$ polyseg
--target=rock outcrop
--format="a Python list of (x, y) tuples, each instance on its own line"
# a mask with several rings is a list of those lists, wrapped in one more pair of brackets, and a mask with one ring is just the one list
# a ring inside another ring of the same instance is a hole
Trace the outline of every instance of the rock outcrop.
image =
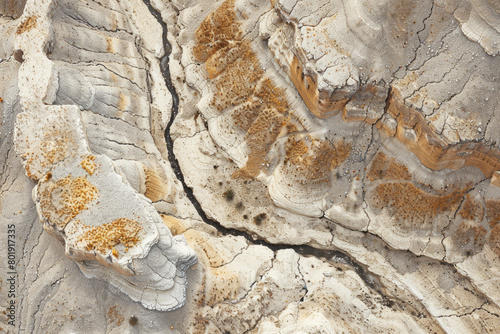
[(2, 217), (1, 245), (8, 245), (8, 234), (16, 231), (15, 270), (0, 260), (0, 271), (18, 273), (15, 298), (8, 297), (9, 277), (0, 277), (0, 307), (8, 315), (9, 299), (17, 305), (14, 324), (0, 322), (0, 331), (54, 332), (159, 333), (311, 333), (322, 332), (495, 333), (500, 331), (500, 197), (499, 76), (498, 51), (500, 12), (495, 1), (230, 0), (208, 1), (65, 1), (8, 1), (0, 7), (0, 29), (5, 42), (0, 45), (0, 156), (0, 210)]
[[(103, 136), (96, 137), (91, 132), (104, 130), (111, 143), (119, 144), (123, 125), (113, 129), (113, 123), (121, 123), (139, 131), (149, 131), (149, 124), (144, 118), (149, 112), (149, 104), (144, 96), (140, 98), (142, 104), (134, 104), (135, 97), (145, 92), (146, 68), (145, 61), (135, 48), (131, 49), (135, 38), (127, 17), (122, 14), (111, 15), (112, 9), (95, 5), (91, 8), (74, 7), (71, 1), (56, 4), (50, 1), (28, 1), (15, 32), (14, 51), (22, 55), (18, 79), (20, 104), (23, 111), (17, 115), (14, 137), (16, 152), (22, 157), (27, 176), (38, 182), (32, 194), (40, 220), (48, 232), (64, 242), (66, 257), (76, 261), (85, 276), (98, 278), (107, 281), (134, 300), (151, 309), (172, 310), (182, 306), (185, 299), (185, 271), (196, 262), (196, 257), (181, 235), (173, 237), (148, 198), (141, 194), (117, 170), (126, 170), (150, 155), (151, 166), (161, 155), (152, 145), (135, 148), (145, 157), (115, 166), (105, 152), (94, 156), (92, 147), (96, 140), (103, 141)], [(101, 27), (108, 32), (92, 29), (92, 24), (109, 20), (113, 17), (114, 27)], [(107, 124), (108, 130), (92, 124), (92, 120)], [(86, 58), (96, 63), (89, 66), (82, 63)], [(162, 52), (161, 44), (144, 46), (157, 47), (157, 52)], [(129, 139), (133, 146), (139, 138), (134, 136)], [(143, 174), (152, 169), (144, 165)], [(122, 156), (128, 161), (130, 157)]]

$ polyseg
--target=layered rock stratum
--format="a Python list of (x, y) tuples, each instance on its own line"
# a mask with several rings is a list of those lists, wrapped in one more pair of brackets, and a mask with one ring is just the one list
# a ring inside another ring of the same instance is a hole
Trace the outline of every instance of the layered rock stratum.
[(60, 333), (496, 333), (500, 331), (500, 169), (499, 79), (500, 4), (487, 0), (360, 1), (356, 0), (184, 0), (71, 1), (67, 0), (8, 0), (0, 4), (0, 94), (1, 238), (0, 284), (1, 332)]

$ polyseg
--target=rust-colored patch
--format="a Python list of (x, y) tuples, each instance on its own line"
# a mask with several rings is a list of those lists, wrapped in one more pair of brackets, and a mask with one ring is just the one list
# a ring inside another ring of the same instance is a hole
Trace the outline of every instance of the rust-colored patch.
[(114, 305), (109, 308), (107, 315), (108, 323), (112, 323), (116, 321), (117, 326), (119, 326), (125, 321), (122, 311), (118, 305)]
[(376, 186), (377, 199), (373, 200), (372, 205), (377, 208), (382, 209), (387, 207), (391, 210), (396, 218), (402, 220), (413, 220), (422, 221), (426, 218), (430, 218), (442, 213), (453, 211), (461, 201), (468, 189), (461, 189), (455, 190), (448, 194), (444, 195), (436, 195), (428, 194), (411, 183), (395, 183), (390, 182)]
[(49, 164), (53, 165), (63, 160), (67, 157), (66, 155), (68, 150), (73, 150), (76, 146), (71, 135), (73, 134), (69, 131), (62, 131), (54, 130), (56, 131), (46, 133), (43, 139), (44, 143), (41, 147), (44, 149), (42, 155), (44, 155), (46, 159)]
[(128, 97), (122, 93), (120, 91), (119, 96), (119, 100), (118, 107), (120, 111), (125, 111), (127, 109), (128, 103)]
[(349, 102), (349, 98), (354, 94), (354, 91), (347, 89), (339, 89), (331, 94), (323, 94), (318, 91), (317, 79), (317, 75), (313, 74), (309, 75), (305, 75), (304, 67), (301, 63), (298, 58), (294, 56), (290, 65), (289, 66), (290, 70), (289, 77), (310, 111), (315, 115), (321, 118), (327, 118), (335, 115), (344, 109), (345, 105)]
[(486, 213), (488, 221), (488, 222), (492, 228), (493, 227), (497, 225), (500, 221), (500, 202), (491, 200), (487, 201), (486, 202)]
[(332, 168), (335, 168), (341, 165), (349, 156), (351, 152), (351, 144), (346, 142), (342, 140), (341, 140), (334, 143), (335, 154), (332, 160)]
[(97, 226), (88, 226), (84, 225), (84, 230), (81, 236), (78, 237), (78, 242), (85, 243), (87, 251), (94, 250), (103, 254), (114, 249), (114, 246), (121, 244), (128, 248), (136, 245), (139, 240), (138, 234), (142, 228), (140, 224), (137, 221), (124, 218), (113, 220), (112, 222)]
[(21, 34), (25, 32), (29, 31), (36, 26), (37, 21), (37, 17), (35, 16), (30, 16), (22, 22), (18, 27), (16, 31), (16, 34)]
[(249, 44), (241, 43), (242, 47), (246, 46), (248, 48), (241, 57), (234, 62), (228, 65), (220, 75), (213, 79), (215, 86), (215, 94), (212, 101), (212, 105), (216, 106), (219, 112), (226, 108), (238, 105), (246, 101), (253, 96), (258, 84), (264, 73), (258, 60), (251, 50)]
[(250, 151), (246, 165), (231, 176), (235, 178), (254, 177), (267, 168), (267, 155), (275, 141), (281, 134), (297, 130), (297, 127), (290, 123), (288, 113), (289, 106), (284, 95), (284, 91), (273, 83), (271, 79), (267, 77), (258, 59), (252, 50), (249, 40), (245, 40), (240, 29), (240, 23), (234, 10), (234, 0), (227, 0), (204, 20), (196, 32), (197, 44), (193, 50), (196, 59), (205, 63), (208, 75), (215, 87), (215, 95), (210, 103), (220, 111), (235, 107), (230, 114), (237, 128), (246, 131), (246, 140)]
[(215, 11), (208, 16), (201, 24), (196, 33), (197, 45), (194, 47), (193, 52), (197, 60), (205, 62), (211, 56), (218, 51), (229, 46), (232, 41), (238, 41), (242, 39), (242, 35), (234, 8), (235, 0), (227, 0)]
[(246, 58), (250, 55), (244, 53), (251, 51), (249, 47), (249, 41), (245, 40), (246, 41), (238, 41), (234, 42), (234, 44), (227, 46), (211, 55), (205, 63), (206, 68), (210, 79), (212, 79), (216, 77), (224, 71), (227, 67), (229, 65), (233, 63), (237, 60), (241, 58)]
[(491, 231), (491, 232), (488, 238), (487, 242), (496, 255), (500, 257), (500, 224), (496, 224)]
[(295, 136), (291, 136), (288, 140), (287, 142), (285, 163), (290, 162), (288, 161), (295, 163), (299, 163), (302, 161), (302, 157), (309, 151), (309, 147), (308, 146), (303, 140), (299, 139), (295, 139)]
[(249, 99), (249, 100), (239, 105), (234, 108), (231, 114), (232, 117), (236, 126), (244, 131), (248, 132), (253, 123), (258, 117), (263, 107), (262, 103), (256, 99)]
[(46, 174), (44, 178), (42, 178), (41, 182), (45, 182), (49, 181), (52, 177), (52, 173), (50, 172)]
[(467, 194), (464, 202), (459, 212), (462, 218), (470, 220), (478, 221), (482, 221), (484, 216), (483, 208), (482, 205), (477, 203), (472, 200), (469, 194)]
[(267, 105), (275, 109), (278, 113), (282, 114), (286, 113), (289, 109), (289, 105), (284, 96), (284, 89), (278, 87), (268, 78), (264, 78), (261, 82), (258, 88), (255, 93), (255, 97)]
[(246, 165), (241, 171), (241, 173), (235, 172), (232, 177), (243, 177), (247, 176), (254, 177), (258, 175), (260, 171), (268, 167), (266, 157), (273, 144), (281, 133), (282, 129), (281, 125), (284, 121), (283, 117), (276, 114), (274, 110), (267, 108), (266, 107), (254, 121), (248, 131), (246, 136), (247, 142), (250, 152)]
[(373, 160), (370, 168), (367, 175), (370, 181), (378, 180), (382, 179), (391, 180), (411, 180), (412, 177), (407, 167), (403, 165), (396, 163), (395, 158), (388, 159), (385, 153), (379, 152)]
[(291, 133), (298, 132), (299, 130), (296, 124), (291, 123), (287, 122), (286, 125), (286, 127), (287, 133)]
[(90, 155), (81, 161), (81, 165), (84, 170), (90, 175), (93, 175), (97, 167), (96, 162), (95, 164), (96, 157), (92, 155)]
[(98, 192), (97, 188), (84, 178), (80, 177), (75, 178), (68, 176), (50, 184), (40, 184), (39, 189), (40, 207), (44, 217), (48, 219), (51, 224), (57, 226), (62, 229), (75, 217), (84, 210), (88, 209), (89, 204), (97, 197)]
[(78, 150), (77, 144), (74, 140), (74, 134), (71, 127), (64, 127), (48, 126), (48, 130), (40, 136), (42, 138), (37, 138), (37, 142), (34, 148), (30, 148), (22, 157), (27, 160), (25, 166), (27, 176), (36, 180), (38, 170), (46, 168), (48, 169), (52, 166), (65, 159), (72, 153)]
[(312, 181), (328, 181), (331, 170), (339, 166), (342, 162), (346, 160), (350, 153), (351, 149), (351, 145), (343, 141), (336, 142), (333, 146), (328, 140), (323, 140), (311, 139), (309, 143), (302, 139), (297, 139), (293, 135), (287, 140), (286, 147), (286, 155), (284, 163), (295, 167), (297, 171)]
[(109, 53), (114, 53), (115, 51), (115, 42), (113, 38), (109, 37), (107, 37), (106, 40), (107, 46), (106, 51)]

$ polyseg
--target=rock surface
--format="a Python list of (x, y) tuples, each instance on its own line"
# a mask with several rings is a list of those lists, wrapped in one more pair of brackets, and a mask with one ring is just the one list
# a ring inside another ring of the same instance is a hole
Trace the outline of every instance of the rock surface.
[[(22, 157), (27, 176), (38, 182), (33, 191), (33, 197), (40, 220), (48, 232), (64, 242), (66, 257), (76, 261), (85, 276), (98, 278), (107, 281), (134, 300), (142, 303), (145, 307), (160, 310), (173, 310), (183, 305), (185, 296), (185, 271), (196, 262), (196, 255), (187, 245), (183, 236), (173, 237), (148, 198), (137, 193), (130, 183), (116, 172), (112, 160), (106, 155), (93, 155), (86, 135), (92, 132), (92, 126), (82, 114), (109, 119), (108, 123), (127, 121), (128, 117), (116, 113), (107, 115), (106, 109), (117, 109), (122, 113), (130, 114), (136, 128), (147, 127), (142, 131), (149, 130), (146, 122), (139, 122), (140, 113), (148, 112), (149, 107), (145, 101), (143, 107), (129, 108), (130, 93), (110, 83), (104, 88), (95, 87), (87, 81), (83, 73), (72, 66), (71, 62), (79, 63), (84, 58), (97, 53), (104, 46), (97, 43), (85, 50), (85, 45), (94, 39), (102, 38), (103, 34), (78, 24), (69, 25), (65, 9), (72, 11), (70, 3), (59, 2), (57, 9), (51, 1), (27, 2), (15, 33), (14, 51), (22, 54), (22, 64), (18, 71), (19, 103), (24, 112), (19, 113), (15, 122), (14, 143), (17, 154)], [(121, 32), (117, 29), (130, 30), (126, 19), (122, 18), (121, 28), (118, 24), (104, 40), (107, 53), (95, 60), (97, 67), (102, 60), (117, 72), (126, 70), (127, 66), (118, 62), (112, 48), (114, 42), (125, 50), (133, 37), (132, 33)], [(108, 100), (108, 108), (103, 108), (97, 102), (105, 90), (108, 96), (119, 91), (120, 100)], [(161, 159), (160, 153), (151, 145), (136, 148), (148, 153), (154, 158)], [(68, 59), (68, 46), (85, 51), (81, 54), (75, 53)], [(103, 65), (101, 73), (94, 73), (95, 80), (110, 74)], [(125, 170), (143, 158), (119, 164)], [(98, 18), (94, 12), (88, 19), (83, 14), (79, 17), (84, 23)], [(144, 63), (137, 51), (131, 64)], [(120, 138), (120, 131), (108, 131), (108, 135)], [(145, 75), (143, 69), (134, 70), (139, 79)], [(134, 80), (132, 74), (128, 79), (133, 86)]]
[[(376, 333), (495, 333), (500, 331), (500, 154), (498, 125), (500, 64), (498, 58), (500, 10), (496, 1), (227, 0), (223, 1), (80, 1), (12, 0), (0, 6), (0, 30), (5, 41), (0, 46), (0, 176), (1, 248), (7, 249), (0, 261), (0, 276), (1, 331), (44, 333), (324, 333), (347, 332)], [(14, 327), (10, 303), (14, 301)]]

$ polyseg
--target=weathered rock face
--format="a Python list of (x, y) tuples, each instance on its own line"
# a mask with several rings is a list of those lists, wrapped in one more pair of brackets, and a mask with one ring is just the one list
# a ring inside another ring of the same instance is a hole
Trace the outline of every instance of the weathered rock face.
[[(150, 137), (149, 124), (144, 118), (149, 114), (149, 105), (144, 95), (141, 103), (137, 106), (130, 102), (145, 81), (146, 71), (145, 63), (137, 49), (129, 49), (135, 38), (123, 13), (116, 15), (115, 27), (108, 27), (107, 36), (84, 25), (104, 17), (106, 10), (99, 12), (97, 7), (90, 9), (71, 8), (70, 3), (61, 2), (57, 8), (49, 1), (38, 3), (28, 1), (15, 32), (14, 52), (22, 53), (22, 64), (18, 70), (19, 102), (23, 111), (17, 115), (14, 138), (16, 151), (23, 159), (27, 175), (38, 183), (32, 193), (39, 217), (47, 231), (64, 242), (66, 257), (76, 261), (85, 275), (107, 281), (134, 300), (149, 308), (170, 311), (183, 305), (185, 296), (185, 271), (196, 262), (196, 257), (182, 236), (173, 237), (148, 198), (141, 195), (115, 169), (123, 169), (125, 174), (138, 163), (146, 176), (144, 184), (148, 189), (148, 173), (153, 174), (146, 164), (158, 165), (162, 155), (151, 145), (136, 145), (142, 156), (127, 157), (115, 167), (112, 160), (105, 154), (94, 156), (92, 146), (104, 138), (92, 136), (92, 131), (104, 131), (99, 125), (92, 126), (92, 120), (98, 120), (113, 128), (113, 123), (123, 123), (138, 131), (143, 131)], [(133, 66), (129, 74), (115, 85), (112, 80), (101, 86), (92, 83), (92, 79), (103, 82), (114, 77), (119, 77)], [(118, 142), (124, 129), (122, 124), (117, 130), (106, 131)], [(81, 64), (86, 58), (96, 62), (87, 67)], [(78, 16), (79, 21), (68, 15), (66, 11)], [(117, 50), (124, 50), (125, 54), (114, 55)], [(120, 60), (127, 57), (132, 59), (122, 64)], [(105, 52), (102, 56), (96, 57), (98, 52)], [(140, 139), (134, 136), (131, 143)]]
[[(498, 305), (500, 296), (493, 278), (498, 275), (499, 258), (491, 251), (497, 247), (495, 213), (496, 174), (500, 167), (500, 153), (493, 119), (499, 102), (497, 80), (500, 68), (492, 50), (463, 32), (463, 21), (455, 21), (453, 5), (423, 0), (417, 4), (400, 2), (307, 1), (254, 1), (251, 6), (242, 1), (226, 1), (209, 7), (198, 4), (181, 11), (179, 18), (180, 65), (184, 68), (186, 84), (179, 91), (185, 106), (179, 117), (177, 152), (195, 152), (180, 158), (181, 166), (201, 204), (211, 216), (227, 227), (243, 228), (273, 243), (306, 244), (325, 249), (353, 244), (352, 236), (338, 236), (350, 230), (380, 238), (389, 247), (450, 264), (472, 280), (479, 294), (487, 295), (493, 305)], [(206, 131), (192, 110), (198, 110), (206, 124)], [(485, 3), (471, 7), (486, 11), (493, 6)]]
[(0, 30), (6, 38), (0, 46), (0, 104), (2, 128), (0, 139), (2, 243), (9, 247), (9, 235), (15, 234), (14, 267), (7, 261), (0, 262), (0, 271), (18, 274), (14, 284), (0, 276), (1, 306), (9, 316), (10, 299), (17, 305), (13, 316), (0, 325), (6, 331), (54, 332), (243, 333), (350, 332), (379, 333), (498, 332), (500, 328), (500, 250), (498, 113), (500, 64), (497, 60), (500, 12), (495, 1), (305, 1), (299, 0), (151, 1), (31, 1), (0, 4)]

